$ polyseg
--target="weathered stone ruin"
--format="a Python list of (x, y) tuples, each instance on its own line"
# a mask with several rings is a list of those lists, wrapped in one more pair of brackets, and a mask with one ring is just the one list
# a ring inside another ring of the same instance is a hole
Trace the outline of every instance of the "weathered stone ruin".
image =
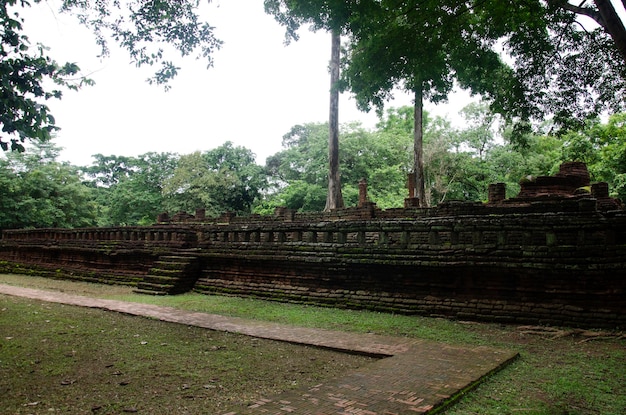
[(616, 199), (609, 197), (608, 183), (603, 182), (591, 184), (590, 177), (586, 165), (580, 162), (568, 162), (561, 165), (558, 173), (553, 176), (542, 176), (535, 178), (530, 177), (520, 182), (520, 193), (514, 198), (506, 199), (505, 194), (506, 190), (503, 183), (494, 184), (489, 186), (489, 204), (497, 204), (523, 206), (540, 203), (547, 205), (551, 202), (558, 203), (565, 201), (590, 199), (590, 195), (595, 202), (597, 209), (601, 211), (617, 210), (622, 208), (621, 203)]
[(523, 183), (519, 196), (506, 200), (502, 184), (491, 185), (488, 203), (447, 202), (434, 208), (379, 209), (367, 199), (366, 183), (361, 183), (359, 206), (330, 212), (300, 213), (281, 208), (272, 216), (239, 217), (231, 214), (209, 219), (201, 209), (195, 214), (160, 215), (158, 224), (148, 227), (15, 230), (4, 231), (0, 243), (0, 257), (5, 271), (41, 274), (56, 277), (134, 285), (139, 293), (174, 294), (188, 291), (258, 297), (272, 300), (489, 321), (616, 328), (626, 326), (626, 214), (617, 200), (609, 198), (607, 185), (590, 184), (586, 168), (580, 163), (566, 163), (555, 177), (540, 177)]

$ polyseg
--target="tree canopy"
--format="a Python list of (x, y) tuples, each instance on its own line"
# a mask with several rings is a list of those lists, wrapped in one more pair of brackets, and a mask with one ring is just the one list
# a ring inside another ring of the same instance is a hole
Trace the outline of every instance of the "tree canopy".
[(212, 26), (201, 19), (199, 12), (200, 0), (145, 0), (124, 2), (114, 1), (100, 1), (94, 2), (70, 0), (62, 0), (61, 11), (75, 15), (81, 23), (92, 30), (104, 56), (109, 54), (109, 39), (112, 39), (128, 52), (133, 62), (138, 66), (149, 65), (160, 65), (148, 82), (164, 85), (177, 74), (179, 69), (170, 58), (172, 52), (185, 56), (194, 54), (206, 61), (208, 66), (213, 65), (212, 53), (221, 46), (222, 42), (215, 37)]
[[(506, 115), (509, 119), (527, 122), (552, 117), (555, 128), (564, 131), (571, 127), (582, 128), (585, 119), (597, 117), (602, 111), (620, 112), (626, 106), (626, 31), (611, 1), (599, 0), (574, 4), (564, 0), (527, 0), (523, 1), (479, 0), (468, 1), (368, 0), (357, 2), (346, 2), (338, 0), (265, 0), (266, 10), (285, 26), (288, 38), (297, 39), (297, 31), (302, 24), (312, 24), (314, 29), (340, 28), (348, 38), (343, 68), (343, 87), (352, 91), (363, 108), (382, 107), (397, 86), (413, 92), (422, 85), (428, 99), (436, 102), (445, 99), (456, 79), (459, 86), (480, 94), (489, 101), (494, 111)], [(580, 16), (591, 17), (596, 25), (585, 23)]]
[[(61, 0), (60, 12), (74, 14), (80, 22), (92, 30), (104, 57), (109, 53), (109, 41), (112, 40), (128, 51), (132, 60), (137, 66), (158, 65), (157, 72), (147, 81), (167, 87), (167, 82), (177, 74), (179, 69), (171, 59), (172, 52), (185, 56), (194, 54), (212, 64), (212, 52), (222, 44), (213, 34), (213, 27), (200, 19), (198, 12), (200, 0), (143, 0), (135, 2)], [(23, 142), (28, 139), (44, 141), (49, 140), (53, 132), (59, 128), (45, 101), (53, 98), (60, 99), (64, 89), (77, 89), (93, 81), (81, 75), (79, 67), (74, 63), (58, 63), (50, 56), (44, 45), (32, 45), (24, 31), (21, 10), (31, 4), (26, 0), (5, 0), (0, 6), (0, 129), (0, 147), (4, 150), (24, 151)]]
[(93, 188), (99, 210), (98, 225), (103, 226), (116, 225), (152, 224), (157, 215), (165, 211), (163, 191), (164, 184), (172, 175), (177, 166), (179, 157), (175, 154), (151, 152), (135, 157), (96, 154), (92, 165), (82, 169), (83, 173), (91, 179), (85, 182)]
[[(457, 130), (445, 119), (424, 114), (425, 198), (429, 207), (450, 199), (465, 200), (482, 200), (486, 198), (487, 184), (504, 180), (510, 184), (510, 191), (514, 194), (518, 182), (528, 164), (517, 159), (505, 160), (504, 155), (520, 154), (508, 146), (506, 151), (496, 144), (496, 137), (488, 110), (483, 105), (467, 109), (473, 120), (467, 122), (468, 128)], [(357, 124), (344, 124), (341, 128), (340, 162), (343, 167), (343, 183), (347, 206), (355, 206), (358, 201), (358, 182), (364, 178), (368, 183), (368, 195), (380, 208), (393, 208), (402, 207), (407, 196), (407, 176), (412, 168), (411, 150), (412, 146), (413, 112), (411, 107), (389, 108), (381, 118), (375, 130), (370, 132)], [(283, 138), (284, 150), (267, 159), (267, 170), (271, 180), (276, 185), (263, 206), (264, 212), (271, 213), (271, 207), (286, 206), (292, 209), (306, 211), (320, 211), (324, 206), (326, 180), (325, 167), (327, 161), (326, 144), (326, 125), (320, 122), (294, 126)], [(508, 167), (502, 170), (511, 176), (506, 179), (497, 172), (491, 156), (500, 152), (505, 153), (497, 160)], [(531, 168), (533, 175), (539, 171), (535, 168)]]
[(0, 159), (0, 228), (51, 227), (77, 227), (92, 226), (96, 224), (96, 206), (91, 189), (83, 185), (77, 168), (57, 161), (59, 149), (51, 143), (38, 143), (31, 150), (25, 153), (13, 152)]
[[(276, 207), (285, 206), (298, 211), (321, 211), (325, 208), (328, 153), (327, 148), (327, 123), (307, 123), (292, 127), (283, 138), (283, 150), (268, 158), (265, 168), (255, 163), (251, 151), (228, 142), (212, 150), (183, 155), (148, 153), (137, 156), (95, 155), (91, 166), (78, 167), (57, 161), (59, 149), (51, 143), (28, 144), (24, 153), (7, 153), (0, 161), (0, 228), (151, 225), (159, 213), (194, 212), (204, 208), (208, 217), (216, 217), (225, 212), (273, 214)], [(592, 181), (607, 181), (612, 195), (626, 201), (626, 114), (614, 114), (606, 121), (590, 120), (582, 130), (570, 132), (559, 138), (551, 135), (528, 133), (523, 146), (513, 144), (506, 137), (511, 134), (510, 128), (497, 128), (497, 120), (485, 105), (472, 105), (463, 110), (463, 128), (454, 127), (447, 119), (424, 113), (425, 196), (429, 207), (451, 200), (486, 201), (488, 184), (506, 182), (508, 198), (516, 196), (525, 177), (554, 174), (563, 161), (582, 161), (587, 163)], [(343, 166), (344, 192), (347, 207), (357, 206), (358, 201), (358, 182), (367, 179), (369, 199), (382, 209), (402, 207), (407, 196), (407, 175), (411, 169), (413, 111), (411, 107), (386, 109), (375, 129), (368, 130), (355, 123), (341, 125), (340, 162)]]
[[(287, 39), (297, 39), (297, 29), (304, 24), (346, 34), (348, 38), (342, 67), (341, 88), (353, 92), (359, 107), (367, 111), (373, 106), (380, 112), (397, 87), (414, 94), (414, 188), (412, 193), (421, 207), (427, 204), (424, 170), (423, 100), (444, 101), (456, 85), (480, 95), (490, 103), (492, 111), (499, 113), (514, 124), (512, 139), (519, 140), (530, 127), (530, 122), (552, 117), (552, 125), (559, 131), (582, 127), (587, 119), (595, 118), (604, 110), (618, 111), (626, 108), (626, 53), (626, 30), (609, 0), (596, 0), (593, 6), (585, 6), (585, 0), (576, 7), (565, 0), (544, 1), (536, 0), (514, 1), (489, 0), (455, 1), (415, 0), (367, 0), (356, 2), (345, 2), (337, 0), (265, 0), (266, 10), (285, 26)], [(600, 26), (596, 29), (580, 28), (579, 15), (591, 16)]]
[[(626, 57), (624, 45), (626, 30), (610, 0), (600, 0), (571, 3), (564, 0), (549, 1), (511, 2), (507, 8), (497, 14), (489, 11), (495, 4), (490, 4), (485, 24), (502, 33), (504, 50), (513, 60), (512, 66), (522, 88), (514, 94), (507, 105), (495, 109), (502, 113), (519, 117), (523, 120), (532, 119), (542, 121), (550, 115), (556, 132), (584, 128), (586, 120), (596, 118), (603, 112), (619, 112), (624, 110), (626, 103)], [(593, 22), (585, 21), (584, 16), (593, 18)], [(626, 13), (626, 5), (622, 2), (622, 11)]]
[(163, 186), (164, 204), (165, 210), (174, 213), (181, 212), (192, 212), (196, 209), (202, 208), (206, 210), (207, 215), (216, 215), (228, 211), (239, 213), (249, 213), (253, 204), (261, 195), (266, 186), (266, 180), (263, 168), (254, 162), (254, 154), (246, 148), (233, 146), (230, 141), (217, 148), (206, 152), (197, 152), (179, 157), (178, 164), (171, 177), (164, 181)]
[[(3, 1), (0, 7), (0, 123), (2, 131), (0, 138), (0, 147), (4, 150), (24, 151), (23, 142), (27, 138), (45, 141), (50, 139), (51, 133), (57, 129), (54, 119), (47, 106), (41, 103), (50, 98), (61, 98), (62, 92), (60, 88), (44, 88), (44, 80), (49, 80), (59, 87), (76, 88), (81, 84), (67, 79), (78, 72), (78, 67), (72, 63), (59, 64), (47, 55), (44, 47), (39, 45), (33, 50), (27, 38), (22, 32), (23, 20), (14, 8), (18, 0)], [(20, 2), (23, 7), (29, 6), (27, 2)]]

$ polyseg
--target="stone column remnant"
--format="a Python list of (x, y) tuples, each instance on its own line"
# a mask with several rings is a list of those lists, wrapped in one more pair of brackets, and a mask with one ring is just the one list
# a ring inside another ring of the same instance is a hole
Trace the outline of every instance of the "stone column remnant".
[(361, 179), (358, 184), (359, 186), (359, 202), (358, 206), (360, 207), (364, 207), (368, 202), (367, 191), (367, 182), (365, 179)]
[(495, 204), (504, 201), (506, 198), (506, 183), (496, 183), (494, 184), (490, 184), (488, 188), (488, 204)]

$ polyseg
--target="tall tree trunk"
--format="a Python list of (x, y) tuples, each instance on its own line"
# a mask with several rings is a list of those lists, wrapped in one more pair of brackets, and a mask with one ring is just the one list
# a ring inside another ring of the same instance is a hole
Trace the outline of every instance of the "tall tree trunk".
[(339, 79), (340, 39), (340, 32), (333, 29), (331, 39), (331, 51), (330, 72), (331, 78), (329, 124), (329, 161), (328, 190), (325, 211), (344, 207), (343, 199), (341, 189), (339, 161), (339, 117), (338, 110), (339, 92), (337, 86)]
[[(626, 29), (623, 23), (610, 0), (595, 0), (594, 2), (601, 16), (603, 21), (602, 25), (607, 33), (611, 36), (624, 61), (623, 63), (626, 64)], [(626, 2), (623, 1), (624, 6), (626, 10)]]
[(414, 163), (413, 167), (415, 178), (415, 186), (414, 193), (418, 200), (420, 207), (427, 207), (425, 192), (424, 168), (423, 161), (423, 92), (422, 88), (418, 86), (415, 92), (414, 115)]

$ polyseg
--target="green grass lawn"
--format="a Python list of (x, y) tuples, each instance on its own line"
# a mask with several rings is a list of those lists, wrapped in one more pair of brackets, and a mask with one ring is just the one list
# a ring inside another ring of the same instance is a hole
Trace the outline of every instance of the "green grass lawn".
[(169, 415), (188, 414), (220, 414), (262, 398), (301, 386), (312, 386), (370, 362), (371, 358), (221, 332), (110, 312), (0, 295), (0, 414), (117, 414), (134, 412)]
[[(165, 305), (185, 309), (303, 326), (421, 338), (461, 345), (485, 345), (518, 351), (521, 358), (493, 376), (446, 411), (445, 414), (539, 414), (562, 415), (593, 414), (626, 415), (626, 340), (617, 333), (608, 333), (609, 337), (593, 339), (573, 330), (564, 329), (557, 337), (552, 333), (540, 335), (530, 333), (527, 329), (506, 325), (466, 322), (362, 311), (343, 310), (220, 296), (210, 296), (192, 293), (178, 296), (157, 297), (132, 294), (131, 288), (53, 280), (23, 276), (1, 275), (0, 282), (37, 288), (55, 290), (113, 299)], [(180, 353), (175, 353), (182, 361), (187, 358)], [(248, 364), (244, 370), (248, 370), (256, 364)]]

